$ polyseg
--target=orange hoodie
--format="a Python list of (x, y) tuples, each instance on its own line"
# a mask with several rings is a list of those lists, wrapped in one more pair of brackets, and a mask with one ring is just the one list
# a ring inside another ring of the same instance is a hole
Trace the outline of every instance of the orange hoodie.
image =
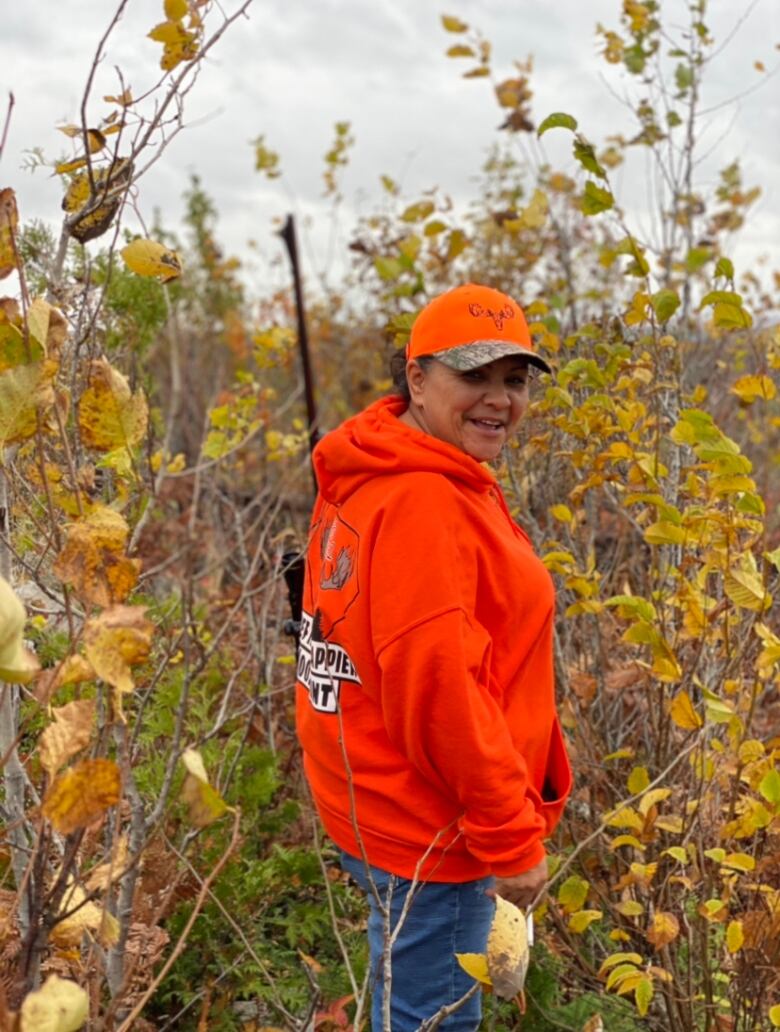
[(313, 456), (320, 492), (313, 513), (307, 559), (297, 685), (297, 720), (307, 776), (320, 816), (330, 837), (348, 853), (361, 856), (358, 834), (370, 863), (401, 876), (453, 882), (518, 874), (536, 865), (544, 857), (543, 839), (557, 823), (571, 785), (571, 773), (555, 709), (552, 657), (553, 585), (524, 532), (513, 523), (492, 472), (455, 447), (398, 421), (406, 405), (398, 396), (380, 400), (323, 438)]

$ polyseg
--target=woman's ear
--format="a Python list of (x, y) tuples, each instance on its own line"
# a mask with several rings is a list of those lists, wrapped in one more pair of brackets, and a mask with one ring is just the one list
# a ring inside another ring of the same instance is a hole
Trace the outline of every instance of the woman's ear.
[(417, 404), (421, 403), (423, 392), (423, 388), (426, 376), (425, 372), (415, 359), (410, 359), (406, 365), (406, 374), (411, 400)]

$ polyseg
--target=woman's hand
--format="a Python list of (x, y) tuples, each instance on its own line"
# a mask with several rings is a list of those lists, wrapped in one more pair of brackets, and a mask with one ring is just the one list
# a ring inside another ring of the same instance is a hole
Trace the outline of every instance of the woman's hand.
[(539, 864), (525, 872), (515, 876), (496, 879), (494, 893), (520, 907), (527, 907), (537, 896), (547, 881), (549, 875), (546, 856)]

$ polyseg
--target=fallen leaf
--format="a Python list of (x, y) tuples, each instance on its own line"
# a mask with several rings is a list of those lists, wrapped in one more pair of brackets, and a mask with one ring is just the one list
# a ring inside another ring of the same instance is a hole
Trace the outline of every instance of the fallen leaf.
[(89, 824), (119, 801), (121, 788), (121, 780), (118, 766), (112, 761), (104, 759), (83, 760), (60, 774), (52, 784), (43, 802), (42, 811), (60, 833), (66, 835)]

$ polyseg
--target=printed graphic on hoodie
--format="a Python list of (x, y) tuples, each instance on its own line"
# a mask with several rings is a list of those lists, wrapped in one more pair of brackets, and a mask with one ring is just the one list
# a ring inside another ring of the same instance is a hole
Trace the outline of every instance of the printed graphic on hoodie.
[(346, 650), (340, 646), (324, 640), (321, 629), (319, 611), (312, 615), (303, 610), (302, 614), (297, 672), (297, 678), (307, 689), (311, 705), (319, 712), (333, 714), (337, 712), (341, 688), (343, 682), (360, 683), (356, 669)]
[(315, 549), (319, 557), (319, 567), (310, 572), (313, 579), (309, 586), (311, 592), (309, 612), (317, 612), (319, 620), (318, 626), (322, 639), (330, 639), (335, 627), (342, 621), (359, 595), (357, 568), (360, 535), (332, 509), (326, 509), (322, 521), (313, 529), (311, 549)]

